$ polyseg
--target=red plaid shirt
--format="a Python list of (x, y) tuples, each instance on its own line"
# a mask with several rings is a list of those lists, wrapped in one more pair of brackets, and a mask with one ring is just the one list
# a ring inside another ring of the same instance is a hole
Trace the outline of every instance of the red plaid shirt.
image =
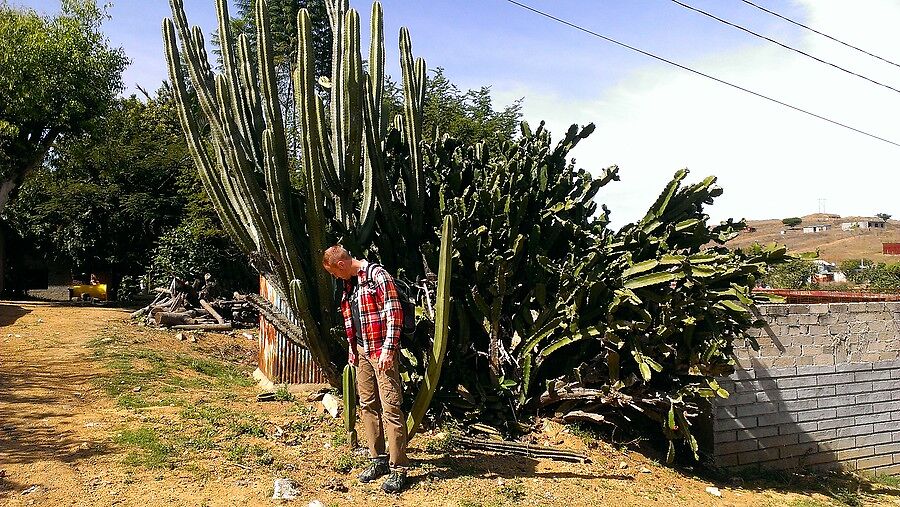
[(375, 265), (369, 270), (372, 280), (367, 279), (368, 262), (363, 260), (357, 275), (358, 290), (353, 294), (350, 281), (345, 281), (345, 288), (341, 303), (341, 310), (344, 318), (345, 328), (351, 350), (355, 350), (355, 343), (350, 296), (355, 293), (359, 304), (361, 328), (360, 332), (365, 354), (374, 359), (378, 359), (382, 349), (392, 351), (399, 349), (400, 343), (399, 339), (403, 323), (402, 309), (393, 278), (381, 265)]

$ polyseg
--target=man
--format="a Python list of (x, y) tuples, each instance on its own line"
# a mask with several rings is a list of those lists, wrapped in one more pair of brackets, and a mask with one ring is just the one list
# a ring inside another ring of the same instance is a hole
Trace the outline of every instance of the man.
[[(357, 367), (357, 387), (360, 410), (369, 448), (371, 464), (359, 477), (361, 482), (370, 482), (382, 476), (390, 474), (381, 487), (386, 493), (398, 493), (404, 486), (408, 461), (406, 454), (407, 435), (406, 418), (401, 409), (402, 389), (396, 357), (400, 346), (399, 340), (403, 322), (402, 308), (393, 278), (382, 266), (354, 258), (339, 244), (326, 249), (322, 264), (330, 274), (344, 281), (341, 310), (349, 343), (349, 362)], [(385, 437), (390, 456), (385, 454)]]

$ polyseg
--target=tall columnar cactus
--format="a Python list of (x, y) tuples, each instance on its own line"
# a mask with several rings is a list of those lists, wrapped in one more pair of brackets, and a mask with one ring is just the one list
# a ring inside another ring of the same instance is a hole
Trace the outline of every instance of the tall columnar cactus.
[[(320, 262), (326, 244), (338, 238), (357, 250), (368, 244), (379, 221), (392, 226), (390, 234), (409, 229), (421, 232), (424, 185), (419, 150), (425, 66), (423, 59), (413, 61), (408, 31), (401, 31), (401, 65), (405, 79), (407, 101), (405, 138), (412, 162), (401, 186), (411, 190), (405, 200), (395, 194), (396, 182), (386, 180), (384, 168), (386, 134), (381, 109), (384, 78), (383, 14), (379, 2), (373, 3), (368, 72), (363, 71), (358, 13), (344, 0), (327, 0), (333, 35), (332, 76), (315, 76), (311, 24), (305, 8), (298, 13), (298, 58), (293, 78), (300, 149), (301, 188), (291, 187), (291, 168), (297, 164), (289, 155), (276, 77), (267, 0), (256, 0), (256, 56), (246, 35), (233, 38), (226, 0), (216, 0), (222, 71), (216, 75), (210, 67), (201, 29), (189, 27), (182, 0), (169, 0), (174, 18), (163, 21), (163, 33), (168, 63), (182, 124), (195, 165), (226, 230), (265, 276), (284, 294), (306, 331), (306, 345), (333, 385), (340, 384), (338, 365), (343, 361), (345, 344), (341, 334), (336, 334), (332, 281)], [(327, 113), (317, 87), (330, 90)], [(202, 135), (198, 114), (209, 127), (208, 139)]]
[(344, 406), (343, 415), (344, 426), (348, 436), (348, 443), (351, 448), (356, 448), (358, 444), (358, 437), (356, 429), (356, 409), (358, 400), (356, 386), (356, 367), (350, 364), (344, 366), (343, 377), (343, 383), (342, 387), (343, 401)]
[(435, 329), (432, 348), (428, 358), (425, 375), (409, 414), (407, 423), (408, 439), (412, 439), (416, 432), (430, 404), (434, 393), (438, 385), (445, 358), (449, 336), (450, 308), (450, 284), (452, 273), (453, 250), (452, 246), (453, 232), (453, 220), (451, 216), (445, 216), (443, 224), (439, 257), (439, 265), (435, 312)]

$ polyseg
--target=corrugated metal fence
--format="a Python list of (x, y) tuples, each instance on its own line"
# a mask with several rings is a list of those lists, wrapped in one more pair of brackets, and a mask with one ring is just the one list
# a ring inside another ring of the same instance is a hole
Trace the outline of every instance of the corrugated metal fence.
[[(309, 351), (291, 341), (262, 316), (260, 316), (259, 350), (258, 357), (259, 370), (273, 383), (326, 383), (327, 379), (314, 362)], [(264, 277), (260, 277), (260, 295), (268, 301), (289, 320), (302, 328), (301, 323), (293, 316), (289, 304), (276, 288), (267, 283)]]

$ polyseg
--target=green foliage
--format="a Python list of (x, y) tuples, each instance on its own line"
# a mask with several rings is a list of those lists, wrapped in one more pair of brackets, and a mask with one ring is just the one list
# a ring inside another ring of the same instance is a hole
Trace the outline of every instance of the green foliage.
[(802, 222), (802, 219), (798, 217), (789, 217), (791, 218), (786, 218), (782, 219), (782, 222), (785, 226), (790, 227), (795, 227), (799, 226)]
[(841, 263), (841, 270), (844, 272), (848, 279), (858, 285), (871, 290), (880, 291), (895, 291), (900, 290), (900, 263), (877, 263), (873, 261), (865, 259), (851, 259)]
[(174, 467), (174, 448), (169, 444), (162, 441), (156, 431), (146, 426), (131, 430), (123, 430), (114, 437), (113, 442), (134, 449), (125, 457), (125, 463), (129, 465), (142, 466), (152, 469), (170, 469)]
[[(111, 48), (100, 27), (107, 14), (92, 0), (63, 0), (61, 13), (54, 17), (44, 17), (33, 11), (0, 4), (0, 181), (19, 185), (27, 174), (36, 169), (49, 149), (60, 136), (75, 135), (90, 129), (109, 107), (122, 88), (121, 74), (128, 62), (121, 48)], [(0, 211), (6, 202), (6, 195), (0, 195)]]
[(800, 289), (811, 286), (811, 278), (816, 272), (816, 266), (811, 260), (797, 258), (784, 263), (772, 266), (762, 279), (764, 285), (774, 288), (787, 289)]
[(892, 215), (891, 214), (883, 213), (879, 213), (875, 215), (876, 217), (881, 219), (883, 222), (887, 222), (890, 219)]

